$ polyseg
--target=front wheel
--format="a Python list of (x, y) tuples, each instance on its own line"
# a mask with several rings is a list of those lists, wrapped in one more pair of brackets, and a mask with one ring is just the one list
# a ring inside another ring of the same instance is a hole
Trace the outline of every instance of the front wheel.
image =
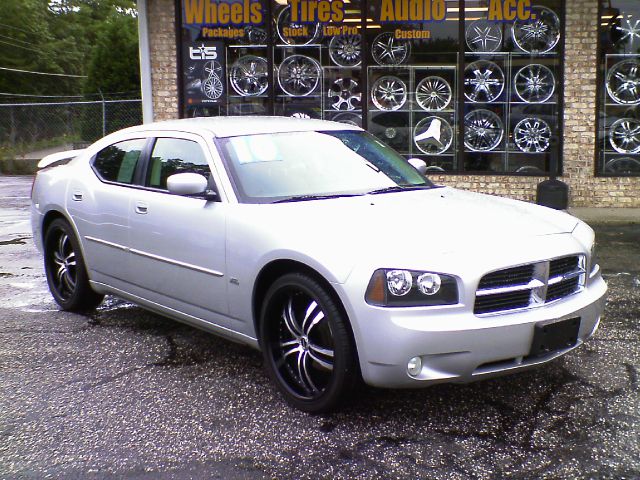
[(48, 285), (54, 299), (64, 310), (75, 311), (87, 311), (93, 309), (101, 303), (104, 296), (93, 291), (89, 283), (88, 276), (80, 248), (72, 228), (64, 219), (55, 219), (47, 228), (44, 239), (44, 257), (45, 269)]
[(260, 337), (267, 371), (289, 403), (300, 410), (315, 413), (330, 410), (339, 404), (349, 389), (357, 383), (357, 364), (355, 350), (346, 319), (340, 308), (328, 293), (315, 279), (300, 273), (290, 273), (277, 279), (266, 294), (261, 312)]

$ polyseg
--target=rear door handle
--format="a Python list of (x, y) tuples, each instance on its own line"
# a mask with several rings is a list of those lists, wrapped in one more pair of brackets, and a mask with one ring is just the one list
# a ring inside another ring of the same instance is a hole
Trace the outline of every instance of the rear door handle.
[(138, 214), (147, 214), (148, 210), (148, 205), (145, 203), (141, 202), (137, 202), (135, 208), (135, 212)]
[(83, 197), (83, 193), (79, 191), (75, 191), (77, 192), (73, 192), (72, 197), (73, 201), (82, 201)]

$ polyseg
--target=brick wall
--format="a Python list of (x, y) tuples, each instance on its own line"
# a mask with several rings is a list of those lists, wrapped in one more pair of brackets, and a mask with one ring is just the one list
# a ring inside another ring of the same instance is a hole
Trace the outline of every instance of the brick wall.
[(175, 7), (174, 0), (147, 0), (147, 5), (149, 21), (149, 36), (152, 77), (153, 100), (154, 120), (164, 120), (178, 118), (177, 61), (175, 24)]
[[(567, 4), (565, 39), (565, 71), (564, 150), (563, 155), (564, 175), (561, 179), (569, 185), (570, 205), (576, 207), (592, 206), (613, 207), (640, 207), (640, 178), (610, 178), (594, 177), (594, 169), (597, 125), (596, 99), (598, 22), (598, 0), (566, 0)], [(174, 29), (174, 0), (148, 0), (152, 71), (154, 115), (157, 120), (178, 118), (175, 34)], [(465, 175), (461, 176), (431, 175), (436, 182), (465, 189), (506, 196), (527, 201), (535, 201), (536, 185), (545, 178), (524, 177)]]

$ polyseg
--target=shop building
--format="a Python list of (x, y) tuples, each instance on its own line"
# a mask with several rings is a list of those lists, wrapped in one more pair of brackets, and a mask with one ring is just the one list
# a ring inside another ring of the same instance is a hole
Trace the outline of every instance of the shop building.
[(539, 182), (554, 176), (568, 185), (571, 207), (640, 207), (640, 2), (635, 0), (139, 0), (145, 121), (216, 115), (281, 115), (318, 118), (358, 124), (406, 156), (421, 158), (428, 164), (430, 177), (440, 183), (534, 202)]

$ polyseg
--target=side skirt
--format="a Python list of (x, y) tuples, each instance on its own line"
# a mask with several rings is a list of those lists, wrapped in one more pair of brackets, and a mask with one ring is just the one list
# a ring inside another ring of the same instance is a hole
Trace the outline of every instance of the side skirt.
[(148, 310), (213, 334), (217, 335), (226, 339), (237, 343), (244, 344), (259, 350), (259, 344), (257, 339), (242, 333), (237, 332), (206, 320), (193, 316), (148, 300), (103, 283), (90, 280), (91, 285), (98, 291), (102, 293), (109, 293), (134, 303)]

